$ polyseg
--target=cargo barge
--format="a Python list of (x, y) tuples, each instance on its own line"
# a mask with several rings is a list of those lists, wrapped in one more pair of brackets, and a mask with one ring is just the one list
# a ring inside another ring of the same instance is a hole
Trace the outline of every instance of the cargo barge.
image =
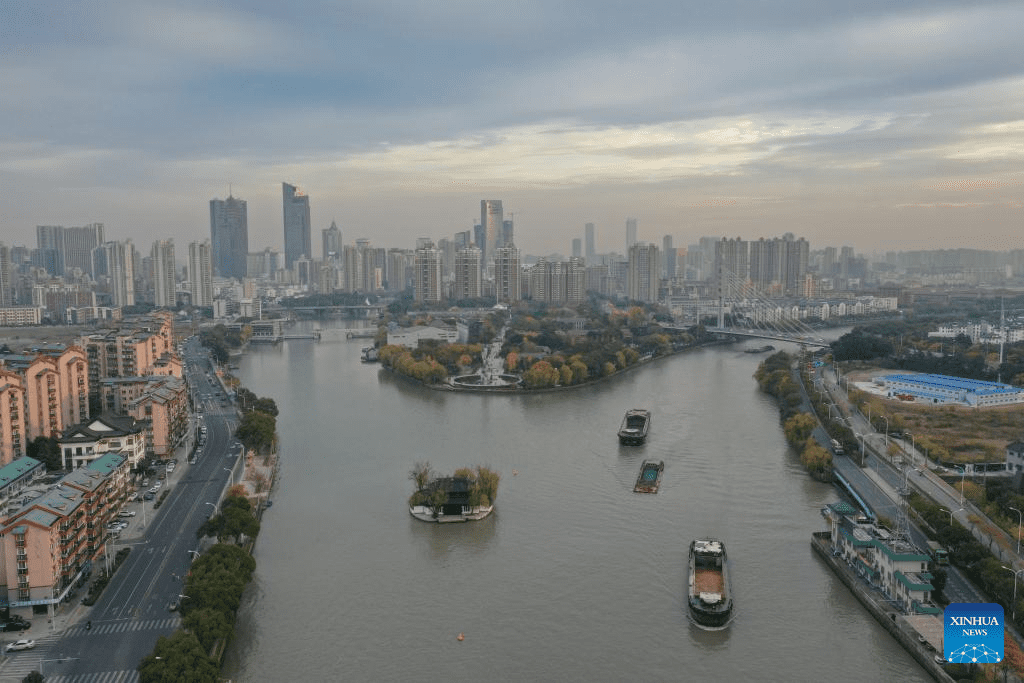
[(651, 419), (651, 414), (649, 410), (643, 409), (632, 409), (627, 411), (623, 419), (618, 435), (620, 443), (626, 445), (642, 445), (647, 437)]
[(692, 619), (700, 626), (712, 628), (721, 628), (728, 624), (732, 616), (733, 607), (727, 554), (723, 543), (717, 539), (707, 538), (692, 540), (689, 550), (689, 561), (688, 604)]
[(634, 487), (634, 492), (643, 493), (657, 493), (661, 482), (664, 469), (664, 461), (644, 461)]

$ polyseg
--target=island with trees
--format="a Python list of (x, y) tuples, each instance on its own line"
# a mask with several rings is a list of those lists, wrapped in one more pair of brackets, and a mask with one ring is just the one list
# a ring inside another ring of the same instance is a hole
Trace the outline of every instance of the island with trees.
[(408, 500), (410, 514), (419, 520), (439, 523), (460, 522), (484, 519), (493, 511), (500, 478), (498, 473), (484, 466), (473, 468), (459, 468), (450, 476), (442, 476), (435, 473), (429, 462), (417, 462), (408, 476), (417, 489)]

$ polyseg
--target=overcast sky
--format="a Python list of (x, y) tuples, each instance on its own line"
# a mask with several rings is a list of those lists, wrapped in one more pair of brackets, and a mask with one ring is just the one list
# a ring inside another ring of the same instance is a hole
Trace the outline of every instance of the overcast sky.
[(527, 253), (567, 252), (587, 221), (597, 224), (597, 251), (624, 250), (626, 216), (639, 218), (639, 239), (658, 242), (668, 233), (683, 247), (705, 234), (753, 239), (791, 233), (808, 238), (812, 249), (849, 244), (861, 251), (949, 248), (1023, 249), (1024, 197), (1024, 2), (753, 0), (618, 2), (435, 0), (319, 2), (47, 2), (0, 0), (0, 240), (35, 246), (35, 225), (105, 222), (108, 239), (133, 238), (144, 252), (154, 239), (172, 237), (181, 243), (209, 236), (209, 200), (232, 194), (248, 201), (249, 248), (283, 247), (281, 181), (297, 184), (310, 195), (314, 250), (319, 258), (320, 231), (336, 219), (346, 243), (365, 236), (378, 246), (412, 247), (416, 236), (449, 237), (479, 221), (481, 199), (500, 199), (515, 216), (517, 245)]

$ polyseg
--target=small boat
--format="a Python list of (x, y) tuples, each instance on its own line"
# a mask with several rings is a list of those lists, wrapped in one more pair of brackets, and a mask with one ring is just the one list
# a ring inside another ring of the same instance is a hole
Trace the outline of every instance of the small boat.
[(728, 560), (724, 544), (719, 540), (712, 538), (694, 539), (689, 547), (688, 603), (691, 616), (698, 625), (715, 628), (726, 626), (731, 618), (733, 605), (729, 573)]
[(627, 445), (642, 445), (647, 437), (651, 419), (651, 412), (645, 409), (631, 409), (626, 412), (621, 426), (618, 432), (618, 437), (621, 443)]
[(657, 493), (660, 485), (664, 468), (664, 462), (650, 460), (643, 463), (634, 487), (634, 492), (645, 493)]
[(750, 354), (757, 354), (764, 353), (775, 350), (774, 346), (769, 344), (761, 347), (744, 349), (744, 352)]
[(379, 350), (374, 347), (364, 347), (361, 351), (361, 359), (363, 363), (377, 362), (379, 359)]

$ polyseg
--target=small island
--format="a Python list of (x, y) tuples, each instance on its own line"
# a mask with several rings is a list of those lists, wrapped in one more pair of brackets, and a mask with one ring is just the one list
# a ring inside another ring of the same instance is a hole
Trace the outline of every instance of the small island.
[(441, 523), (460, 522), (484, 519), (493, 511), (500, 475), (484, 466), (457, 469), (452, 476), (440, 476), (434, 472), (429, 462), (417, 462), (408, 475), (417, 488), (408, 501), (410, 514), (418, 520)]

